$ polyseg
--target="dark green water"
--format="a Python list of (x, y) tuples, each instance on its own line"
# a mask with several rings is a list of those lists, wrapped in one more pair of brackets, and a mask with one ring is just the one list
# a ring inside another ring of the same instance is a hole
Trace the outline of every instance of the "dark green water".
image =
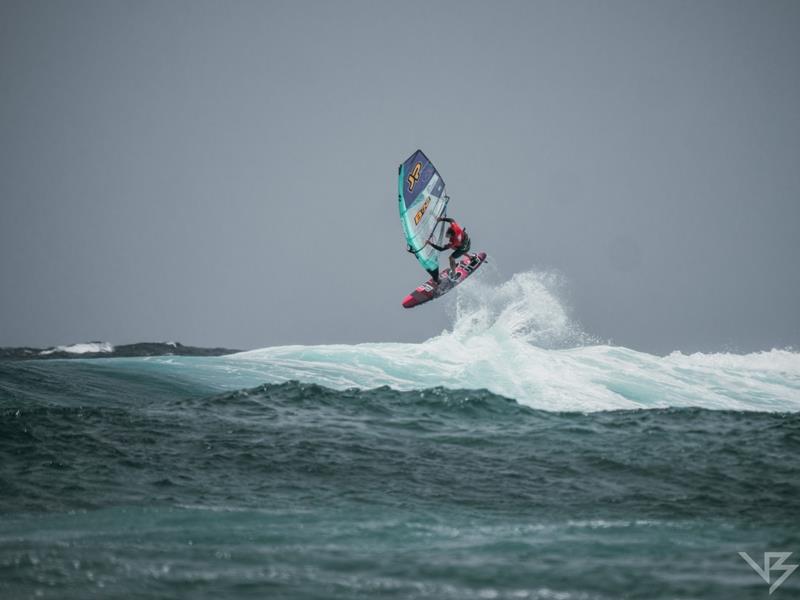
[(51, 361), (0, 363), (0, 598), (540, 598), (544, 599), (677, 598), (800, 598), (800, 574), (791, 575), (774, 594), (737, 553), (745, 550), (759, 563), (765, 551), (794, 551), (789, 563), (800, 562), (800, 414), (701, 410), (693, 408), (577, 413), (540, 412), (488, 392), (435, 389), (401, 392), (387, 388), (337, 391), (296, 381), (221, 394), (164, 370), (146, 373), (105, 363)]

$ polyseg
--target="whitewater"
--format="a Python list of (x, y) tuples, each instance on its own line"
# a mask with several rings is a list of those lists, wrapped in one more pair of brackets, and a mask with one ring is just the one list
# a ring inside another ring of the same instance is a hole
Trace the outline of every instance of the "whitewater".
[(489, 282), (490, 277), (476, 277), (460, 288), (447, 306), (452, 318), (452, 327), (421, 343), (375, 343), (269, 347), (221, 357), (156, 357), (144, 359), (101, 359), (125, 363), (131, 368), (158, 371), (162, 370), (197, 381), (224, 392), (267, 383), (299, 382), (316, 384), (337, 390), (387, 387), (400, 391), (421, 390), (438, 387), (449, 389), (484, 389), (539, 410), (592, 412), (605, 410), (680, 407), (778, 412), (800, 411), (800, 354), (787, 348), (747, 354), (673, 352), (665, 357), (598, 342), (582, 330), (559, 298), (564, 279), (554, 273), (527, 271), (500, 283)]

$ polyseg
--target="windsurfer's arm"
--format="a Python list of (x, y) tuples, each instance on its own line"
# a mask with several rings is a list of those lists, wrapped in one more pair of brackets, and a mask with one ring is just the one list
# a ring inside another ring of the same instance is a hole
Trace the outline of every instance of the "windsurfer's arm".
[(443, 251), (447, 250), (447, 246), (443, 247), (441, 247), (432, 242), (433, 241), (428, 240), (426, 245), (429, 245), (439, 251)]

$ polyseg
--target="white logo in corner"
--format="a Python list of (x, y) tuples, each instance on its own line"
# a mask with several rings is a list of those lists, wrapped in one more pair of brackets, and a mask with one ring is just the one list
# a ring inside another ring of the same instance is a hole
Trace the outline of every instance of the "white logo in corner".
[[(764, 564), (763, 568), (756, 563), (746, 552), (739, 552), (739, 554), (767, 584), (771, 584), (769, 589), (770, 596), (797, 568), (799, 564), (783, 564), (791, 556), (792, 552), (764, 552)], [(772, 583), (771, 582), (771, 571), (784, 572), (781, 576)]]

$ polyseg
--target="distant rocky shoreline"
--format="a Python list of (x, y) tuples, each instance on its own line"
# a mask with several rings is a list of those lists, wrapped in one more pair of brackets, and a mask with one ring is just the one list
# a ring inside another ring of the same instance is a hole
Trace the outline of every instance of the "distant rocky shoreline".
[(91, 358), (138, 357), (173, 355), (184, 356), (217, 356), (239, 352), (239, 350), (218, 347), (214, 348), (206, 348), (190, 346), (186, 346), (178, 342), (149, 342), (118, 345), (114, 346), (106, 342), (90, 342), (86, 343), (44, 348), (22, 347), (0, 347), (0, 360), (10, 360)]

